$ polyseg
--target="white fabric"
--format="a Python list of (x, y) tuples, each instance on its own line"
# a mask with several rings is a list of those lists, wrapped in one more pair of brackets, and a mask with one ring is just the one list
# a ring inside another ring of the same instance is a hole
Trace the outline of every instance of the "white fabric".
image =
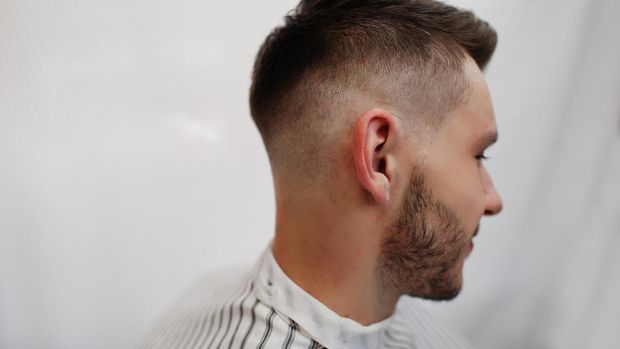
[(344, 349), (411, 348), (421, 349), (426, 348), (462, 349), (469, 348), (466, 340), (458, 333), (448, 329), (441, 321), (408, 297), (401, 299), (393, 316), (375, 324), (364, 326), (350, 319), (339, 316), (302, 289), (286, 276), (273, 257), (271, 248), (267, 248), (257, 263), (252, 273), (239, 278), (239, 274), (228, 274), (223, 277), (204, 280), (179, 302), (145, 340), (140, 349), (163, 348), (318, 348), (322, 347)]

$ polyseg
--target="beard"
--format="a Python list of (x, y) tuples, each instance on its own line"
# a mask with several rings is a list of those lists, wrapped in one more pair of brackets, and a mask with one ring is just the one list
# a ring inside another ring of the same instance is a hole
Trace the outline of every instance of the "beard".
[(462, 272), (464, 260), (470, 250), (469, 245), (470, 238), (461, 227), (459, 220), (453, 210), (435, 198), (425, 182), (424, 176), (421, 172), (415, 171), (403, 200), (399, 215), (394, 223), (389, 229), (381, 247), (380, 264), (380, 272), (386, 284), (398, 293), (427, 299), (440, 300), (454, 299), (460, 292), (462, 285)]

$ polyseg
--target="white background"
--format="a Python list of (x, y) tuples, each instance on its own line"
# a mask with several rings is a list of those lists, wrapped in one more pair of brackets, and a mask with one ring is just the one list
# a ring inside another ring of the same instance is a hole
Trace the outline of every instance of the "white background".
[[(249, 117), (247, 97), (253, 58), (263, 38), (297, 2), (289, 0), (232, 2), (216, 1), (36, 1), (0, 0), (0, 348), (131, 348), (163, 310), (202, 274), (225, 266), (251, 264), (273, 233), (274, 203), (269, 167), (260, 138)], [(497, 27), (500, 43), (487, 75), (495, 103), (500, 140), (491, 150), (489, 168), (506, 207), (500, 216), (484, 220), (474, 253), (466, 264), (464, 292), (457, 300), (435, 306), (479, 348), (618, 348), (620, 342), (620, 130), (620, 2), (613, 0), (524, 1), (463, 0), (450, 2), (471, 9)]]

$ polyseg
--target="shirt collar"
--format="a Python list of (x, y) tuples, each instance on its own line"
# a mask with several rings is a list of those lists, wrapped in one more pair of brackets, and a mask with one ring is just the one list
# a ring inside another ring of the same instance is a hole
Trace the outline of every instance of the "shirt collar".
[(259, 260), (254, 271), (253, 278), (256, 295), (260, 301), (297, 322), (301, 328), (307, 332), (311, 338), (328, 348), (346, 348), (375, 349), (380, 347), (381, 337), (391, 318), (366, 326), (362, 325), (351, 319), (342, 317), (321, 303), (292, 281), (283, 271), (277, 263), (272, 253), (271, 242)]

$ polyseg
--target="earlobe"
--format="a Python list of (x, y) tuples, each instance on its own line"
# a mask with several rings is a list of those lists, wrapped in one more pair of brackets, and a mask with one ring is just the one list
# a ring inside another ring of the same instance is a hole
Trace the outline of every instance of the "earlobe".
[(388, 112), (382, 109), (377, 108), (367, 111), (358, 118), (355, 125), (352, 151), (357, 177), (361, 185), (372, 197), (376, 203), (382, 206), (387, 206), (390, 200), (390, 194), (392, 187), (395, 163), (394, 148), (398, 138), (398, 124), (396, 119)]

